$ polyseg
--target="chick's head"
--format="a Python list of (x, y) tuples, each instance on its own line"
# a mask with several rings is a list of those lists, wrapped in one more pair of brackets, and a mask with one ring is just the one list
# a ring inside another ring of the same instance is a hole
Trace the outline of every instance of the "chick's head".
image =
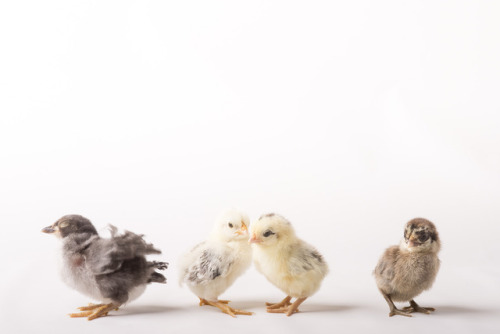
[(78, 215), (67, 215), (62, 217), (53, 224), (42, 229), (42, 232), (50, 234), (54, 234), (57, 238), (64, 238), (70, 235), (77, 233), (82, 233), (97, 234), (96, 229), (88, 219), (82, 216)]
[(265, 247), (275, 245), (281, 242), (295, 238), (295, 232), (290, 222), (280, 215), (272, 213), (263, 215), (251, 226), (250, 239), (250, 243)]
[(248, 233), (249, 219), (247, 215), (243, 213), (233, 209), (223, 212), (217, 219), (211, 235), (213, 239), (214, 238), (227, 242), (231, 241), (235, 241), (246, 240), (248, 237)]
[(423, 218), (416, 218), (409, 221), (406, 225), (404, 231), (404, 237), (402, 241), (402, 247), (411, 252), (421, 252), (432, 251), (437, 252), (440, 247), (440, 242), (437, 230), (434, 224), (428, 220)]

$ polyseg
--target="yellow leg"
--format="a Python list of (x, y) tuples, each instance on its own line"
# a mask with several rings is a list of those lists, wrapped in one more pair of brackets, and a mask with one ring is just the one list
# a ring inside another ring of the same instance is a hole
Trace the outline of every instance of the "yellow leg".
[(307, 297), (303, 298), (300, 298), (296, 299), (296, 300), (290, 307), (289, 305), (289, 309), (287, 313), (287, 316), (289, 316), (294, 313), (299, 311), (298, 309), (299, 305), (307, 299)]
[(83, 312), (69, 314), (70, 317), (87, 317), (88, 320), (93, 320), (100, 317), (107, 316), (109, 311), (114, 310), (118, 310), (119, 305), (111, 304), (90, 304), (87, 306), (77, 308)]
[(222, 312), (227, 314), (233, 317), (236, 317), (236, 315), (251, 315), (254, 313), (237, 309), (233, 309), (228, 305), (229, 301), (221, 300), (214, 302), (206, 300), (207, 299), (200, 298), (200, 306), (207, 305), (213, 306), (219, 308)]

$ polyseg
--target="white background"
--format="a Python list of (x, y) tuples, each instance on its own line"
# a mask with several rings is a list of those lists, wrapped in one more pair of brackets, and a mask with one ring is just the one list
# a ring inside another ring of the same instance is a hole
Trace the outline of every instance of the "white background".
[[(4, 333), (110, 333), (216, 333), (337, 332), (410, 333), (435, 331), (492, 333), (500, 330), (500, 60), (500, 3), (493, 1), (154, 1), (17, 1), (0, 3), (0, 207), (2, 269), (0, 279), (0, 330)], [(262, 303), (285, 297), (252, 268), (222, 296), (256, 315), (234, 319), (208, 307), (198, 308), (196, 297), (177, 284), (176, 262), (181, 253), (206, 237), (219, 211), (232, 206), (246, 211), (253, 220), (267, 211), (284, 214), (294, 225), (299, 236), (316, 246), (329, 262), (331, 271), (319, 292), (304, 303), (298, 315), (266, 314)], [(58, 277), (56, 256), (60, 241), (39, 232), (66, 213), (86, 215), (102, 231), (108, 223), (140, 233), (164, 251), (159, 258), (170, 262), (167, 285), (150, 286), (141, 298), (109, 317), (90, 322), (65, 316), (91, 300), (64, 286)], [(405, 222), (419, 215), (436, 223), (443, 242), (442, 266), (434, 287), (415, 299), (422, 305), (437, 307), (435, 314), (389, 318), (387, 305), (377, 290), (371, 272), (384, 248), (399, 242)]]

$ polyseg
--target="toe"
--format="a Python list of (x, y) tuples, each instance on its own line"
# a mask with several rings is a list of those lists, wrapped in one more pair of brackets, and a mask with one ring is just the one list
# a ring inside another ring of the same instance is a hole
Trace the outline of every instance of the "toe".
[(269, 313), (284, 313), (288, 311), (288, 308), (278, 308), (272, 309), (268, 308), (267, 311)]
[(68, 314), (69, 316), (73, 318), (80, 317), (86, 317), (92, 314), (92, 312), (88, 311), (84, 312), (76, 313), (72, 313)]
[(395, 309), (397, 310), (393, 310), (389, 313), (389, 317), (391, 317), (395, 315), (400, 315), (408, 317), (412, 317), (412, 315), (410, 313), (402, 311), (403, 310), (399, 310)]

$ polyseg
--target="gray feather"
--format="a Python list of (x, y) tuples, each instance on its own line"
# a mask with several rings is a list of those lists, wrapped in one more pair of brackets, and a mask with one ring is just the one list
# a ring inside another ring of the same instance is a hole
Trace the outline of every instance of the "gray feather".
[(145, 255), (162, 253), (151, 244), (146, 243), (141, 235), (126, 231), (121, 235), (117, 235), (117, 228), (110, 224), (111, 238), (107, 239), (100, 238), (97, 234), (89, 233), (70, 233), (64, 239), (64, 255), (67, 260), (68, 270), (72, 282), (76, 282), (76, 286), (88, 292), (84, 287), (91, 281), (95, 280), (96, 286), (102, 297), (111, 299), (116, 305), (120, 305), (128, 301), (130, 292), (136, 287), (152, 282), (165, 283), (166, 278), (154, 269), (164, 270), (169, 265), (165, 262), (147, 261)]
[(291, 273), (295, 275), (299, 275), (308, 271), (325, 266), (324, 260), (322, 256), (314, 247), (308, 245), (305, 247), (293, 247), (292, 254), (289, 261), (289, 269)]
[(155, 249), (153, 245), (145, 242), (142, 235), (138, 235), (132, 232), (126, 231), (121, 235), (117, 235), (117, 228), (110, 224), (111, 238), (109, 239), (99, 239), (94, 241), (88, 252), (87, 263), (88, 268), (96, 275), (108, 274), (120, 269), (124, 261), (149, 254), (159, 254), (162, 252), (156, 249)]
[(220, 276), (225, 277), (227, 274), (233, 262), (231, 254), (227, 252), (223, 252), (213, 249), (204, 249), (196, 261), (192, 265), (187, 268), (183, 279), (188, 283), (196, 285), (201, 284), (206, 284)]

